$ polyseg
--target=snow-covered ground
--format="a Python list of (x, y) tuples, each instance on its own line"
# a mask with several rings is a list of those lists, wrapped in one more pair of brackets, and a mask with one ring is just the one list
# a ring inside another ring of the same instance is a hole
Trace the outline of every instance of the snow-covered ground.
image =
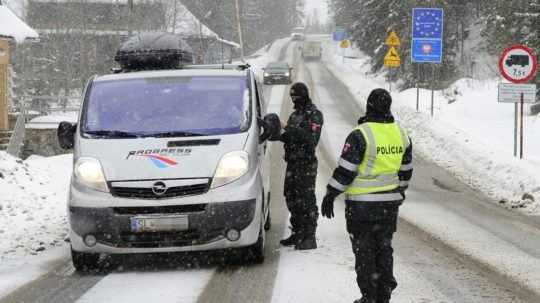
[[(416, 89), (409, 89), (401, 92), (393, 91), (393, 111), (403, 125), (408, 129), (413, 140), (416, 152), (448, 170), (462, 181), (509, 208), (514, 208), (524, 213), (536, 215), (540, 214), (540, 116), (525, 116), (525, 127), (524, 160), (519, 160), (513, 157), (514, 105), (497, 103), (497, 79), (480, 81), (471, 79), (461, 79), (445, 90), (435, 92), (434, 118), (430, 116), (431, 91), (420, 89), (420, 111), (416, 113)], [(383, 74), (374, 75), (370, 73), (369, 58), (359, 52), (355, 52), (358, 58), (342, 58), (333, 44), (328, 42), (325, 46), (325, 62), (334, 75), (344, 82), (360, 104), (364, 106), (368, 96), (372, 89), (379, 87), (389, 88)]]
[(24, 161), (11, 157), (6, 153), (0, 151), (0, 282), (0, 295), (24, 282), (41, 274), (45, 269), (43, 265), (62, 254), (65, 249), (64, 239), (67, 233), (66, 210), (66, 198), (72, 163), (72, 155), (66, 155), (48, 158), (32, 157)]

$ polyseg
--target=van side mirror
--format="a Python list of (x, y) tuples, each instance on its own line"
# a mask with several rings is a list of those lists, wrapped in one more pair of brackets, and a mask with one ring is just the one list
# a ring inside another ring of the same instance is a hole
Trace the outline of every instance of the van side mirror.
[(277, 141), (280, 139), (281, 127), (281, 122), (278, 115), (273, 113), (267, 115), (262, 119), (258, 119), (258, 124), (263, 130), (262, 134), (259, 137), (259, 143), (261, 144), (267, 140), (273, 141)]
[(75, 135), (77, 127), (76, 123), (65, 122), (65, 121), (59, 124), (57, 131), (57, 136), (59, 144), (62, 149), (71, 149), (74, 147)]

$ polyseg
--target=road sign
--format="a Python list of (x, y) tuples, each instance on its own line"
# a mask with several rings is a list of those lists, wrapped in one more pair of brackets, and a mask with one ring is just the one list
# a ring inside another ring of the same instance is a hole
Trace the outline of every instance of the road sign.
[(413, 8), (412, 19), (412, 35), (411, 58), (413, 63), (442, 63), (443, 43), (444, 13), (443, 9), (437, 8)]
[(498, 63), (500, 72), (504, 78), (513, 83), (525, 83), (531, 80), (535, 77), (538, 66), (537, 63), (537, 59), (531, 49), (523, 45), (515, 45), (506, 49), (505, 49), (499, 59), (499, 63)]
[(345, 31), (336, 31), (334, 32), (333, 33), (333, 40), (336, 41), (342, 41), (346, 39), (347, 37), (347, 35)]
[(498, 102), (503, 103), (517, 103), (521, 102), (521, 94), (523, 94), (523, 103), (536, 103), (536, 84), (524, 84), (504, 83), (500, 83), (498, 89)]
[(400, 58), (398, 53), (396, 49), (392, 46), (389, 50), (384, 58), (384, 65), (388, 67), (400, 67)]
[(385, 41), (385, 45), (390, 46), (395, 46), (397, 47), (401, 45), (400, 40), (395, 31), (391, 31), (389, 35)]
[(350, 47), (350, 41), (346, 39), (344, 41), (343, 39), (340, 43), (340, 48), (341, 48), (345, 49)]

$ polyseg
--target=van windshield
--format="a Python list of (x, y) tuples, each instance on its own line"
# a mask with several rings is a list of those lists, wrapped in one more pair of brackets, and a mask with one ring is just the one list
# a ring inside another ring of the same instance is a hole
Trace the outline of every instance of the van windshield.
[(195, 77), (182, 76), (180, 77), (146, 78), (94, 82), (88, 94), (82, 118), (82, 130), (87, 135), (103, 137), (173, 137), (215, 135), (239, 133), (244, 130), (249, 122), (250, 110), (250, 101), (246, 78), (240, 77), (199, 76)]

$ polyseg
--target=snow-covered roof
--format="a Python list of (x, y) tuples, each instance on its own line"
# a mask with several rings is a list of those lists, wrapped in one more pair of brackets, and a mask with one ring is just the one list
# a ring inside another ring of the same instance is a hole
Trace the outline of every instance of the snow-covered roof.
[[(198, 35), (202, 34), (202, 36), (216, 38), (216, 40), (220, 42), (231, 46), (236, 48), (240, 48), (240, 45), (234, 42), (223, 39), (216, 33), (210, 29), (196, 18), (183, 4), (179, 4), (177, 8), (178, 10), (174, 32), (180, 34), (194, 35)], [(168, 31), (172, 31), (171, 27)]]
[(39, 37), (37, 32), (31, 28), (11, 11), (7, 6), (0, 5), (0, 37), (8, 37), (13, 38), (19, 43), (24, 42), (25, 39), (36, 39)]

